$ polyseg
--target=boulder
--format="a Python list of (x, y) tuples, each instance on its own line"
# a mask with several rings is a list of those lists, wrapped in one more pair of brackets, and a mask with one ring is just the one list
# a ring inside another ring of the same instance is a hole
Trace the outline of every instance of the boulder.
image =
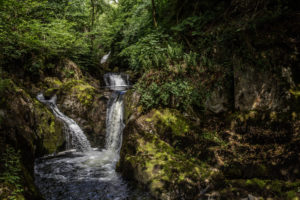
[(230, 107), (230, 105), (229, 92), (223, 87), (219, 87), (221, 88), (217, 88), (211, 92), (210, 96), (208, 97), (207, 98), (205, 102), (205, 109), (209, 111), (216, 114), (228, 111)]
[(286, 81), (285, 81), (278, 75), (267, 70), (259, 70), (254, 68), (250, 66), (246, 67), (239, 67), (234, 68), (234, 95), (235, 109), (242, 111), (256, 110), (265, 111), (277, 111), (279, 110), (284, 111), (288, 111), (289, 107), (288, 103), (290, 98), (289, 87)]
[(183, 137), (189, 130), (189, 124), (177, 110), (161, 109), (153, 110), (147, 113), (142, 112), (143, 109), (138, 104), (138, 94), (132, 91), (128, 91), (125, 96), (125, 116), (126, 126), (123, 132), (123, 142), (120, 155), (120, 160), (118, 164), (118, 170), (121, 171), (125, 178), (134, 180), (148, 188), (151, 195), (158, 199), (168, 200), (173, 199), (196, 199), (201, 197), (212, 182), (220, 178), (219, 171), (213, 168), (197, 159), (193, 158), (176, 148), (168, 142), (162, 139), (169, 136), (163, 134), (169, 132), (176, 137)]

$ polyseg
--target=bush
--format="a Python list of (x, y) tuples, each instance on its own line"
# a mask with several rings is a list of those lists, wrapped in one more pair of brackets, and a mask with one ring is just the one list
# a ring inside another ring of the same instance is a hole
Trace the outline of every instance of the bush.
[(191, 107), (195, 106), (200, 107), (202, 106), (203, 98), (202, 91), (198, 91), (192, 84), (187, 81), (180, 79), (174, 81), (172, 80), (165, 80), (160, 82), (151, 80), (150, 85), (145, 84), (145, 82), (141, 82), (135, 86), (137, 90), (141, 95), (140, 103), (142, 104), (145, 110), (149, 110), (149, 109), (161, 106), (166, 107), (176, 108), (183, 111), (188, 111)]

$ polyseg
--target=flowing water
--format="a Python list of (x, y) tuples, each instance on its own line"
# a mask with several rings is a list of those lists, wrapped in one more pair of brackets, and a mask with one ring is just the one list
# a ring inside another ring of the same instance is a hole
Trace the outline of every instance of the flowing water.
[(106, 63), (109, 57), (111, 52), (107, 53), (109, 54), (104, 55), (101, 59), (100, 63), (102, 64)]
[(39, 94), (37, 98), (42, 102), (49, 106), (53, 113), (65, 124), (66, 136), (66, 140), (70, 141), (66, 152), (61, 152), (55, 155), (50, 155), (40, 158), (35, 161), (35, 177), (36, 183), (46, 200), (126, 200), (124, 199), (132, 200), (136, 199), (145, 200), (151, 199), (148, 194), (135, 188), (131, 185), (122, 179), (121, 175), (115, 171), (116, 165), (119, 159), (119, 153), (122, 142), (122, 132), (124, 127), (123, 120), (123, 95), (128, 84), (128, 77), (123, 75), (112, 74), (108, 74), (104, 77), (107, 84), (113, 92), (108, 103), (107, 115), (106, 144), (104, 149), (100, 150), (91, 148), (83, 132), (74, 120), (70, 119), (60, 112), (55, 103), (56, 97), (46, 101), (42, 94)]
[(66, 135), (66, 139), (67, 147), (65, 148), (69, 149), (74, 148), (80, 151), (90, 151), (91, 147), (89, 142), (81, 129), (75, 121), (66, 116), (61, 112), (60, 111), (56, 105), (56, 96), (53, 96), (50, 100), (46, 100), (43, 94), (37, 94), (37, 99), (48, 106), (52, 111), (56, 117), (60, 119), (64, 124), (64, 131)]

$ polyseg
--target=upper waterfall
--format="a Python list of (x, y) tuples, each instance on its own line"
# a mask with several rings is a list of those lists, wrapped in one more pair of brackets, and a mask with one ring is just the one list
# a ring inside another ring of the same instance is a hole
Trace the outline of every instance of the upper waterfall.
[(108, 103), (107, 115), (106, 124), (107, 124), (106, 131), (106, 148), (107, 150), (111, 150), (117, 152), (119, 152), (122, 144), (122, 132), (124, 128), (123, 118), (124, 112), (123, 96), (124, 92), (127, 88), (129, 85), (129, 81), (128, 75), (124, 74), (121, 74), (109, 73), (104, 75), (104, 79), (106, 84), (108, 88), (114, 91), (112, 94)]
[(129, 80), (129, 76), (126, 74), (108, 73), (104, 75), (104, 80), (107, 88), (108, 88), (114, 91), (124, 91), (130, 87)]
[(37, 95), (37, 99), (41, 102), (47, 105), (52, 111), (56, 117), (63, 121), (64, 125), (65, 134), (66, 134), (67, 149), (75, 148), (76, 150), (83, 151), (89, 151), (91, 150), (91, 146), (85, 135), (82, 130), (74, 120), (64, 115), (58, 108), (56, 104), (56, 101), (57, 97), (53, 96), (50, 100), (46, 100), (43, 94), (41, 93)]
[(108, 59), (111, 53), (110, 51), (108, 54), (104, 55), (101, 59), (100, 63), (102, 64), (106, 62)]

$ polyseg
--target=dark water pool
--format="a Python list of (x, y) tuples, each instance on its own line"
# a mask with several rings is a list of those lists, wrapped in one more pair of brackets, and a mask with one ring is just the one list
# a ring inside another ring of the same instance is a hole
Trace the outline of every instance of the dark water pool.
[(47, 156), (36, 160), (35, 165), (35, 176), (36, 184), (39, 188), (41, 192), (47, 200), (126, 200), (150, 200), (152, 199), (148, 193), (136, 188), (122, 179), (121, 175), (115, 171), (116, 162), (119, 158), (117, 153), (107, 150), (100, 151), (96, 150), (84, 153), (73, 151), (62, 152), (55, 156)]

